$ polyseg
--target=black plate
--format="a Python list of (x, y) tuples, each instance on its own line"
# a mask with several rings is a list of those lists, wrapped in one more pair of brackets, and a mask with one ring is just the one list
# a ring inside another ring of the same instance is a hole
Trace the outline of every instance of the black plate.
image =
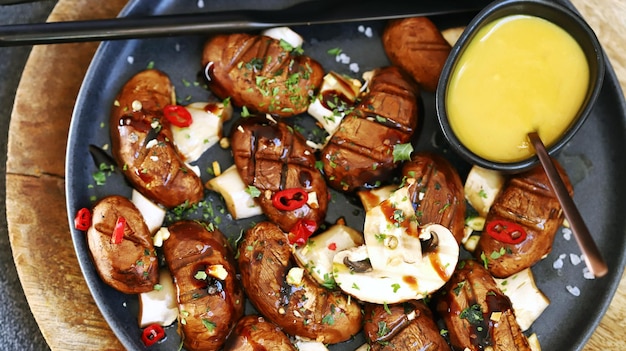
[[(562, 233), (557, 234), (552, 253), (533, 268), (539, 288), (551, 299), (551, 304), (530, 331), (537, 334), (544, 350), (580, 350), (593, 332), (607, 308), (620, 280), (626, 261), (626, 186), (626, 164), (623, 153), (626, 148), (626, 105), (613, 70), (609, 64), (600, 96), (587, 122), (558, 156), (575, 185), (575, 199), (611, 270), (605, 278), (593, 280), (584, 278), (584, 263), (576, 265), (570, 261), (570, 255), (581, 255), (575, 241)], [(73, 216), (79, 208), (92, 206), (95, 200), (109, 194), (130, 195), (130, 189), (119, 175), (111, 174), (104, 185), (95, 185), (92, 175), (98, 170), (88, 150), (92, 144), (105, 150), (110, 143), (108, 124), (110, 108), (117, 92), (130, 77), (152, 63), (171, 77), (180, 100), (206, 101), (210, 94), (200, 86), (186, 83), (197, 81), (203, 36), (105, 42), (100, 46), (89, 69), (79, 94), (70, 128), (67, 155), (66, 176), (67, 206), (70, 224), (73, 229)], [(327, 71), (332, 70), (358, 77), (365, 71), (388, 64), (379, 38), (384, 22), (368, 22), (293, 28), (305, 37), (305, 53), (319, 60)], [(138, 302), (136, 296), (122, 294), (105, 285), (99, 278), (89, 256), (83, 232), (72, 229), (72, 238), (85, 279), (101, 312), (125, 347), (130, 350), (143, 350), (137, 319)], [(186, 1), (162, 0), (157, 3), (150, 1), (132, 1), (122, 12), (122, 17), (150, 14), (164, 14), (261, 7), (271, 9), (286, 7), (291, 1), (242, 1), (212, 0)], [(422, 130), (416, 136), (415, 148), (419, 150), (436, 149), (445, 154), (464, 174), (470, 167), (448, 150), (437, 127), (433, 94), (422, 93), (424, 110)], [(338, 194), (329, 211), (329, 222), (343, 215), (349, 224), (357, 228), (362, 224), (363, 212), (351, 198)], [(216, 147), (204, 155), (199, 163), (202, 171), (215, 159), (219, 160), (223, 169), (232, 162), (228, 153)], [(234, 221), (216, 211), (223, 218), (219, 228), (228, 236), (235, 236), (251, 221)], [(154, 350), (176, 350), (180, 342), (175, 325), (166, 329), (168, 340), (150, 348)], [(340, 47), (359, 67), (359, 74), (352, 73), (347, 65), (336, 61), (326, 50)], [(466, 24), (471, 18), (465, 15), (432, 18), (440, 27)], [(364, 340), (360, 337), (353, 341), (331, 347), (332, 350), (353, 350)], [(218, 197), (207, 192), (207, 201), (217, 208), (222, 205)], [(556, 269), (553, 264), (566, 254), (562, 268)], [(578, 297), (568, 291), (567, 286), (579, 289)], [(371, 28), (374, 37), (365, 36), (363, 29)], [(203, 171), (203, 180), (209, 176)]]

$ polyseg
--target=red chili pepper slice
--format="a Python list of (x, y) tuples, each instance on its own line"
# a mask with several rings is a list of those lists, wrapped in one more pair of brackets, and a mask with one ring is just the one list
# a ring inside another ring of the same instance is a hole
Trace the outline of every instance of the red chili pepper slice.
[(334, 251), (338, 248), (337, 247), (336, 243), (333, 242), (329, 244), (328, 247), (329, 250)]
[(290, 211), (295, 210), (303, 206), (307, 203), (308, 199), (308, 193), (304, 189), (300, 188), (291, 188), (276, 192), (272, 198), (272, 202), (273, 206), (280, 210), (286, 211)]
[(126, 221), (124, 217), (121, 216), (117, 219), (111, 239), (111, 243), (116, 244), (118, 244), (122, 242), (124, 235), (124, 230), (126, 225)]
[(317, 224), (315, 221), (306, 219), (300, 219), (294, 226), (290, 231), (288, 236), (290, 244), (304, 245), (308, 239), (317, 229)]
[(178, 105), (166, 105), (163, 110), (164, 115), (167, 120), (174, 125), (180, 127), (186, 127), (190, 126), (193, 121), (190, 113), (185, 107)]
[(142, 340), (144, 344), (148, 347), (153, 345), (165, 337), (165, 333), (164, 329), (161, 325), (157, 324), (152, 324), (145, 328), (142, 333)]
[(520, 243), (525, 240), (527, 234), (523, 227), (516, 223), (504, 220), (493, 220), (487, 223), (486, 230), (487, 234), (499, 241), (508, 244), (516, 244)]
[(91, 222), (91, 214), (89, 209), (85, 208), (81, 208), (77, 213), (74, 220), (74, 225), (76, 229), (83, 231), (85, 231), (89, 229)]

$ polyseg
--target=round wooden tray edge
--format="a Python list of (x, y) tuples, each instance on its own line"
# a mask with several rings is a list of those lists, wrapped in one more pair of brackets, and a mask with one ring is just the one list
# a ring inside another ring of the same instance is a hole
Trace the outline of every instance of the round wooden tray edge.
[[(80, 271), (69, 233), (65, 209), (65, 197), (63, 175), (64, 158), (49, 152), (44, 139), (37, 143), (32, 129), (26, 128), (22, 121), (34, 111), (58, 113), (59, 103), (42, 102), (36, 107), (22, 108), (33, 101), (31, 96), (47, 96), (33, 93), (34, 86), (41, 85), (41, 71), (55, 72), (69, 63), (81, 73), (73, 73), (75, 78), (67, 82), (66, 89), (75, 93), (69, 97), (74, 99), (97, 44), (86, 44), (66, 44), (55, 46), (35, 47), (28, 60), (16, 97), (16, 106), (13, 112), (9, 135), (22, 132), (22, 137), (10, 137), (7, 167), (7, 220), (11, 245), (19, 277), (33, 314), (51, 348), (61, 350), (106, 349), (123, 349), (97, 309)], [(607, 0), (602, 7), (579, 0), (571, 1), (577, 7), (598, 35), (606, 50), (623, 90), (626, 85), (626, 57), (619, 51), (626, 46), (626, 39), (620, 33), (626, 32), (626, 4), (618, 0)], [(622, 345), (626, 323), (626, 273), (606, 314), (584, 350), (613, 350)], [(89, 18), (103, 18), (116, 16), (126, 0), (109, 1), (97, 10), (86, 0), (60, 0), (50, 17), (49, 21), (85, 19), (85, 12), (89, 12)], [(48, 130), (47, 136), (66, 138), (72, 106), (63, 109), (66, 124), (52, 133)], [(49, 210), (62, 207), (55, 220), (43, 220), (49, 217)], [(32, 252), (32, 245), (50, 245), (50, 249), (39, 252)], [(38, 198), (37, 203), (24, 203), (24, 198)], [(77, 55), (76, 59), (68, 58), (68, 50)], [(47, 90), (51, 100), (59, 95)], [(49, 272), (51, 267), (60, 267), (53, 273)], [(46, 264), (47, 269), (42, 269), (42, 264)], [(67, 295), (71, 291), (77, 295)], [(33, 142), (24, 144), (25, 140)], [(36, 152), (31, 149), (34, 144)]]

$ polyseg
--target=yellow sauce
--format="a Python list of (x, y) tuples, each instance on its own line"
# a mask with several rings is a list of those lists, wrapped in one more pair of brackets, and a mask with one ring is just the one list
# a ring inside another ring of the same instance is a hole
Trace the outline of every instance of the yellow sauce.
[(452, 75), (446, 98), (447, 111), (452, 130), (463, 144), (477, 155), (494, 162), (513, 162), (525, 159), (535, 154), (526, 137), (528, 132), (537, 131), (546, 145), (552, 145), (568, 128), (580, 109), (588, 89), (589, 69), (583, 51), (574, 39), (560, 27), (541, 18), (523, 15), (515, 15), (496, 20), (479, 30), (462, 55)]

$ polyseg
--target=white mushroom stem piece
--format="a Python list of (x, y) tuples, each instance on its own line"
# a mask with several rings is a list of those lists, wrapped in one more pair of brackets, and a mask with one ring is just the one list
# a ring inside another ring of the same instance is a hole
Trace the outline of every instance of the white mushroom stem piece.
[(204, 152), (217, 143), (222, 138), (223, 130), (223, 122), (227, 121), (231, 118), (233, 109), (231, 105), (222, 103), (195, 102), (185, 107), (192, 117), (192, 123), (187, 127), (180, 127), (172, 125), (172, 132), (175, 143), (178, 149), (185, 158), (187, 163), (191, 163), (199, 159)]
[(227, 209), (234, 219), (248, 218), (254, 216), (262, 214), (261, 208), (255, 201), (250, 190), (243, 181), (236, 168), (236, 166), (232, 165), (218, 176), (208, 181), (207, 186), (210, 190), (216, 191), (221, 194), (225, 201)]
[(318, 121), (323, 128), (331, 135), (335, 132), (346, 113), (352, 106), (356, 99), (360, 95), (361, 82), (357, 79), (347, 77), (334, 72), (329, 72), (324, 77), (318, 96), (309, 106), (307, 112)]
[(288, 27), (283, 26), (281, 27), (276, 27), (265, 30), (261, 34), (280, 41), (281, 40), (287, 43), (294, 48), (298, 48), (302, 46), (305, 40), (297, 33)]
[(137, 190), (133, 189), (132, 191), (131, 200), (140, 212), (150, 232), (153, 234), (157, 232), (160, 229), (163, 222), (166, 214), (166, 210), (159, 205), (153, 202), (147, 198)]
[(139, 294), (139, 314), (138, 318), (140, 327), (143, 328), (149, 325), (156, 323), (163, 326), (168, 326), (174, 323), (178, 316), (177, 296), (172, 277), (168, 270), (163, 269), (160, 271), (159, 284), (152, 291)]

